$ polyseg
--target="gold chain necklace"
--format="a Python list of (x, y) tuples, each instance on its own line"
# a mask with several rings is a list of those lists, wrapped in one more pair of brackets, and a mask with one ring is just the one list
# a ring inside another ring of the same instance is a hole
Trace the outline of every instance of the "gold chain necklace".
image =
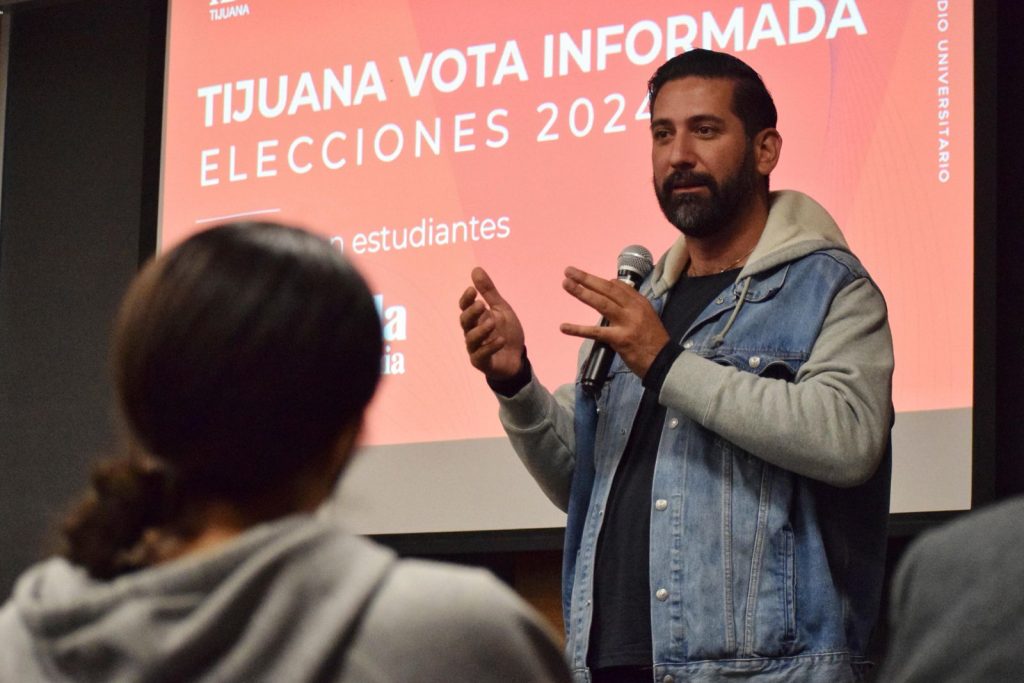
[(742, 261), (751, 255), (756, 246), (750, 250), (733, 261), (723, 268), (714, 272), (709, 273), (705, 273), (701, 275), (691, 274), (690, 270), (692, 266), (692, 258), (687, 265), (684, 275), (688, 276), (699, 277), (709, 275), (720, 274), (738, 265)]

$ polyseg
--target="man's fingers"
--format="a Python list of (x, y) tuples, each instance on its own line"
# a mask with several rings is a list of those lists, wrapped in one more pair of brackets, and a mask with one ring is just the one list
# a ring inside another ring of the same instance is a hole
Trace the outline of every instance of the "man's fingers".
[(489, 339), (494, 332), (495, 328), (495, 324), (493, 318), (488, 317), (477, 325), (466, 330), (464, 337), (467, 349), (471, 354), (479, 348), (489, 343), (493, 343), (494, 339)]
[(460, 323), (464, 332), (464, 341), (472, 366), (483, 369), (490, 358), (504, 347), (506, 341), (501, 336), (495, 335), (496, 321), (490, 310), (480, 301), (475, 298), (476, 290), (470, 288), (460, 300), (460, 304), (473, 291), (473, 299), (460, 315)]
[(476, 367), (484, 369), (491, 357), (495, 355), (505, 347), (505, 339), (499, 335), (495, 335), (493, 329), (478, 328), (471, 333), (466, 335), (466, 345), (471, 363)]
[[(610, 318), (612, 312), (627, 302), (621, 302), (605, 293), (589, 287), (584, 283), (572, 278), (566, 277), (563, 281), (562, 285), (565, 291), (583, 303), (592, 308), (606, 318)], [(611, 283), (604, 281), (606, 285)]]
[(477, 290), (473, 287), (468, 287), (462, 294), (459, 299), (459, 308), (464, 311), (472, 305), (476, 301), (477, 295)]
[(489, 312), (484, 304), (478, 300), (474, 300), (469, 306), (465, 308), (460, 315), (460, 324), (464, 332), (468, 332), (482, 321), (490, 318)]
[(577, 337), (587, 338), (608, 343), (609, 328), (605, 327), (589, 325), (579, 325), (568, 323), (562, 323), (559, 328), (562, 333), (572, 336)]
[(490, 277), (482, 268), (478, 267), (473, 269), (471, 276), (473, 282), (480, 295), (489, 306), (504, 305), (505, 301), (501, 296)]
[(629, 304), (631, 295), (635, 290), (627, 284), (618, 280), (609, 280), (598, 277), (569, 266), (565, 271), (565, 278), (562, 284), (566, 291), (584, 303), (606, 316), (612, 306), (625, 306)]
[(604, 295), (615, 300), (616, 294), (619, 290), (620, 281), (614, 279), (610, 280), (596, 276), (571, 266), (565, 269), (564, 273), (566, 280), (576, 283), (587, 289)]

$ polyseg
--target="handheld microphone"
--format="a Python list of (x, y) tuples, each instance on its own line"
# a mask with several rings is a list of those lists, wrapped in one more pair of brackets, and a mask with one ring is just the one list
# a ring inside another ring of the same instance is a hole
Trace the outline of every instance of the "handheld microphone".
[[(581, 381), (584, 392), (593, 397), (598, 397), (607, 378), (615, 352), (605, 343), (595, 341), (591, 350), (582, 368)], [(617, 262), (617, 279), (631, 285), (634, 289), (638, 289), (643, 281), (654, 268), (653, 258), (649, 250), (639, 245), (629, 245), (620, 252)], [(600, 326), (607, 326), (607, 319), (601, 318)]]

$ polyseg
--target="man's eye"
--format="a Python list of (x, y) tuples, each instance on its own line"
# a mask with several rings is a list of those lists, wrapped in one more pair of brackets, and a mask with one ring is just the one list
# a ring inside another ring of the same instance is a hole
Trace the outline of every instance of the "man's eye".
[(705, 137), (713, 135), (715, 131), (713, 127), (709, 126), (701, 126), (696, 129), (697, 134), (701, 136)]

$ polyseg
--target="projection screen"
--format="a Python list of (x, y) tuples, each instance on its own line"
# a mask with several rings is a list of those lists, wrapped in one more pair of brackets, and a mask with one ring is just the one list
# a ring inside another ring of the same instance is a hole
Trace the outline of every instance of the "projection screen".
[(562, 270), (569, 264), (611, 277), (619, 249), (636, 242), (660, 255), (678, 235), (661, 215), (652, 192), (646, 81), (664, 59), (695, 46), (732, 52), (759, 70), (777, 102), (784, 147), (771, 187), (800, 189), (828, 208), (886, 296), (896, 349), (893, 512), (956, 510), (971, 507), (974, 186), (972, 5), (941, 0), (833, 0), (561, 3), (375, 0), (371, 2), (215, 0), (170, 3), (159, 248), (165, 250), (195, 231), (227, 220), (266, 219), (297, 223), (322, 234), (362, 270), (376, 295), (384, 330), (383, 387), (373, 403), (362, 448), (342, 490), (337, 510), (356, 531), (378, 534), (557, 527), (565, 517), (545, 499), (513, 454), (498, 423), (496, 401), (465, 356), (456, 303), (474, 265), (485, 266), (521, 316), (536, 374), (550, 388), (573, 379), (577, 342), (558, 333), (559, 322), (591, 322), (594, 314), (561, 291)]

